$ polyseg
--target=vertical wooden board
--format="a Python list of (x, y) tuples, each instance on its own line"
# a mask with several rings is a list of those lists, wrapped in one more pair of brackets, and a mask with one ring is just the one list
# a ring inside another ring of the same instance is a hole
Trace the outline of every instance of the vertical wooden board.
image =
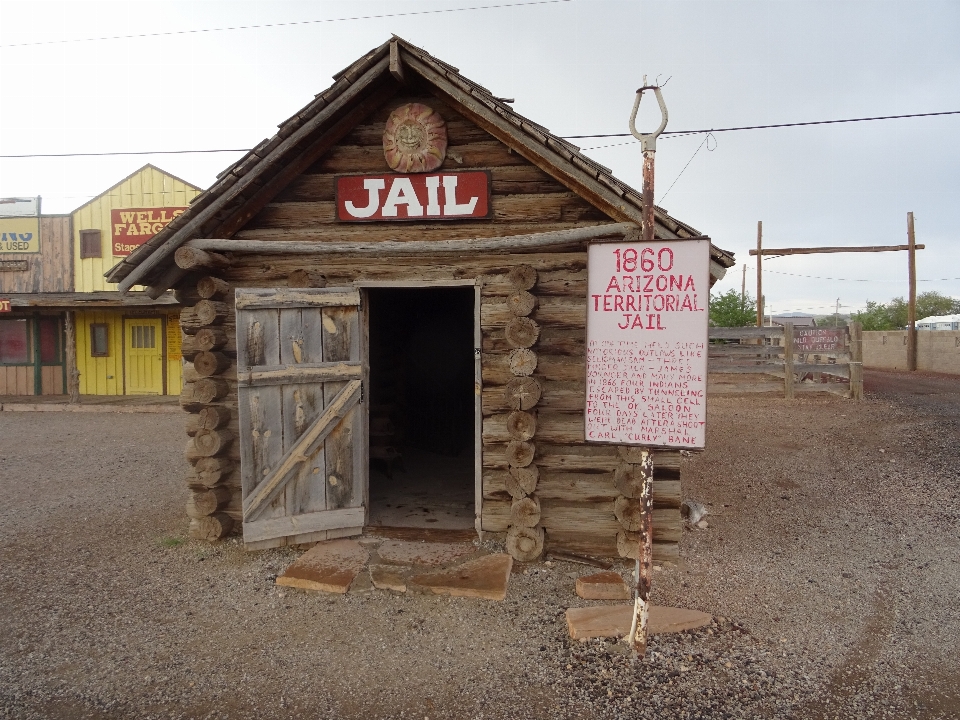
[[(359, 404), (353, 408), (330, 434), (325, 441), (325, 452), (327, 492), (327, 509), (335, 509), (360, 506), (362, 502), (364, 477), (362, 473), (363, 461), (362, 452), (363, 446), (361, 433), (363, 429)], [(324, 362), (360, 360), (359, 313), (357, 307), (332, 307), (322, 309), (321, 317)], [(345, 386), (346, 382), (326, 382), (324, 386), (324, 402), (328, 405)]]
[[(306, 363), (318, 363), (323, 361), (319, 314), (317, 310), (295, 308), (280, 310), (280, 363), (287, 365)], [(326, 509), (326, 486), (324, 450), (322, 444), (316, 452), (297, 467), (296, 476), (287, 483), (284, 490), (286, 512), (288, 516), (317, 511)], [(323, 383), (295, 383), (282, 386), (284, 453), (288, 450), (321, 413), (324, 406)]]
[[(279, 385), (238, 389), (239, 404), (238, 411), (241, 429), (241, 483), (244, 499), (248, 496), (283, 456), (283, 420), (282, 389)], [(276, 365), (280, 363), (279, 322), (277, 310), (257, 310), (241, 313), (238, 319), (238, 368), (260, 365)], [(267, 518), (283, 516), (285, 510), (282, 493), (260, 517)]]

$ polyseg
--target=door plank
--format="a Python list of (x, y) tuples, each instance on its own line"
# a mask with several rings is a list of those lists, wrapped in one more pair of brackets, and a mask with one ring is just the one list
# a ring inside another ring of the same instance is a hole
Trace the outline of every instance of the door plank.
[[(322, 345), (319, 331), (314, 330), (310, 321), (311, 314), (315, 316), (318, 311), (297, 308), (280, 310), (280, 338), (281, 358), (288, 377), (296, 377), (303, 366), (309, 363), (312, 368), (323, 366)], [(285, 515), (291, 516), (326, 510), (325, 458), (322, 442), (297, 468), (295, 475), (284, 487)], [(284, 411), (283, 421), (286, 452), (321, 414), (324, 408), (323, 381), (296, 378), (296, 383), (289, 379), (282, 388)]]
[(243, 535), (245, 544), (285, 536), (302, 535), (308, 533), (347, 527), (356, 529), (355, 534), (360, 534), (364, 520), (365, 507), (347, 508), (337, 510), (316, 512), (294, 516), (267, 519), (243, 523)]
[[(241, 480), (243, 496), (248, 497), (264, 477), (264, 472), (276, 465), (284, 453), (282, 423), (282, 393), (279, 387), (238, 388), (238, 411), (240, 426), (243, 430), (241, 441)], [(248, 367), (252, 365), (280, 364), (278, 314), (276, 310), (260, 310), (241, 314), (238, 318), (238, 336), (244, 340), (238, 344), (238, 367)]]
[(311, 308), (359, 306), (360, 302), (359, 290), (354, 288), (324, 288), (320, 289), (306, 288), (277, 288), (273, 289), (237, 289), (236, 294), (236, 310), (251, 310), (269, 308)]
[[(327, 510), (361, 506), (363, 495), (361, 448), (362, 414), (358, 407), (330, 434), (325, 443), (326, 458)], [(321, 310), (321, 322), (324, 360), (329, 362), (359, 360), (360, 354), (359, 314), (356, 307), (332, 307)], [(328, 401), (344, 384), (339, 382), (329, 382), (324, 384), (324, 394)]]
[[(320, 416), (286, 452), (274, 469), (270, 470), (263, 482), (257, 485), (253, 493), (244, 500), (243, 515), (245, 521), (254, 520), (261, 514), (265, 505), (275, 498), (283, 486), (290, 472), (310, 454), (316, 443), (322, 442), (341, 424), (341, 420), (359, 403), (361, 383), (358, 379), (349, 382), (324, 409)], [(260, 392), (275, 388), (260, 388)], [(329, 382), (325, 386), (325, 393)]]
[(269, 385), (276, 385), (306, 383), (321, 383), (331, 381), (345, 381), (361, 378), (361, 364), (357, 362), (319, 362), (300, 365), (258, 366), (238, 373), (238, 386), (243, 387), (259, 387)]

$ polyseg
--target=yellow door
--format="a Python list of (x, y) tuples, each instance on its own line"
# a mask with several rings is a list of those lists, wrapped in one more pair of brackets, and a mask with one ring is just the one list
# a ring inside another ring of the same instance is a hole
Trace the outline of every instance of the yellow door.
[(125, 319), (124, 324), (125, 346), (125, 385), (127, 394), (163, 394), (162, 320), (158, 319)]

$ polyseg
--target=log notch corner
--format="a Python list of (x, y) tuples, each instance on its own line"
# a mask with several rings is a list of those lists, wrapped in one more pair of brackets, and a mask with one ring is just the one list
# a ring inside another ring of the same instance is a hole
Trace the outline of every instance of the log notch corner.
[(184, 363), (183, 376), (184, 384), (180, 399), (181, 408), (191, 413), (187, 423), (186, 458), (192, 464), (185, 481), (191, 493), (187, 503), (187, 513), (190, 518), (190, 538), (212, 541), (228, 536), (238, 524), (240, 503), (239, 475), (235, 471), (239, 463), (237, 406), (235, 401), (237, 380), (236, 365), (235, 321), (232, 287), (225, 280), (205, 275), (197, 281), (194, 292), (180, 292), (182, 301), (194, 303), (181, 311), (180, 322)]
[(538, 468), (533, 462), (536, 451), (534, 440), (537, 421), (535, 408), (542, 396), (542, 386), (532, 375), (537, 366), (537, 355), (531, 348), (538, 342), (540, 327), (529, 316), (537, 306), (537, 299), (531, 292), (537, 281), (537, 270), (530, 265), (518, 265), (511, 270), (508, 277), (512, 290), (505, 300), (511, 315), (505, 330), (505, 337), (512, 348), (509, 358), (509, 366), (513, 377), (504, 388), (506, 403), (511, 410), (507, 420), (507, 428), (510, 438), (506, 448), (507, 473), (506, 487), (512, 499), (506, 547), (512, 558), (522, 562), (532, 562), (542, 554), (544, 546), (544, 530), (540, 523), (541, 515), (540, 503), (535, 492), (539, 478)]

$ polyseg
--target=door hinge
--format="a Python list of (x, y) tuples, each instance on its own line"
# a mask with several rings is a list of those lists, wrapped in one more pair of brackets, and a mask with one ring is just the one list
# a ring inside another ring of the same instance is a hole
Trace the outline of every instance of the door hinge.
[(361, 384), (359, 398), (358, 404), (362, 404), (364, 399), (364, 386), (362, 382)]

